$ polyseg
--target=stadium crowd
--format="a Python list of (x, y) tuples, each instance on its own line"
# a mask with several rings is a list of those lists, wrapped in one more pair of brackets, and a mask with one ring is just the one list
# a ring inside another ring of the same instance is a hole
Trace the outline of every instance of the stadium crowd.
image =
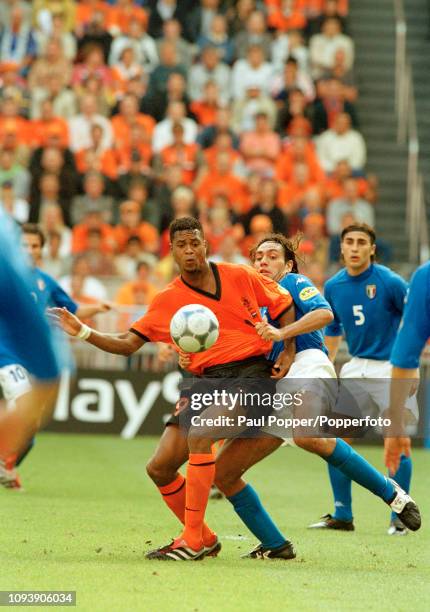
[(114, 279), (116, 303), (143, 306), (176, 274), (168, 245), (167, 226), (175, 218), (192, 213), (203, 221), (213, 261), (247, 262), (249, 250), (261, 236), (272, 230), (291, 236), (301, 233), (302, 270), (320, 287), (331, 264), (338, 262), (340, 231), (354, 219), (373, 225), (377, 188), (377, 178), (366, 174), (366, 146), (360, 131), (355, 104), (359, 94), (354, 77), (354, 43), (348, 33), (348, 0), (113, 0), (106, 2), (95, 0), (4, 0), (0, 5), (0, 205), (19, 222), (39, 222), (45, 233), (44, 266), (78, 301), (107, 298), (106, 283)]

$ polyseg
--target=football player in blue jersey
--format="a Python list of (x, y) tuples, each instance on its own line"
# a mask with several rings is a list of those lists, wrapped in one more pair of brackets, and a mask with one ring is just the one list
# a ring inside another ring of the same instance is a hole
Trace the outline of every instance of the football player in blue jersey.
[(410, 440), (406, 435), (401, 435), (404, 425), (404, 417), (408, 415), (404, 408), (419, 379), (419, 359), (425, 344), (430, 337), (430, 262), (427, 262), (416, 270), (411, 280), (402, 320), (391, 353), (392, 377), (389, 415), (391, 419), (395, 435), (386, 439), (385, 448), (385, 464), (391, 472), (397, 471), (404, 455), (410, 455)]
[(17, 245), (17, 235), (9, 217), (0, 210), (0, 293), (2, 297), (0, 301), (0, 333), (2, 359), (20, 364), (32, 377), (33, 388), (15, 403), (14, 410), (0, 410), (0, 483), (4, 474), (9, 481), (9, 459), (24, 451), (28, 441), (28, 437), (40, 421), (44, 412), (54, 403), (57, 390), (57, 381), (60, 371), (59, 364), (55, 354), (51, 332), (43, 315), (35, 306), (34, 300), (31, 296), (33, 285), (31, 274)]
[[(316, 396), (319, 413), (335, 402), (332, 383), (336, 376), (333, 365), (328, 358), (321, 329), (333, 319), (330, 305), (320, 294), (308, 278), (299, 274), (293, 245), (281, 234), (272, 234), (261, 240), (252, 254), (254, 267), (263, 274), (278, 282), (291, 293), (294, 301), (296, 321), (282, 329), (277, 329), (277, 322), (257, 324), (258, 333), (266, 339), (275, 340), (270, 358), (276, 357), (283, 348), (284, 340), (295, 337), (296, 355), (286, 377), (286, 389), (292, 392), (295, 378), (301, 391), (308, 392), (312, 402)], [(284, 441), (286, 433), (272, 428), (263, 427), (263, 431), (272, 437), (248, 438), (236, 438), (225, 443), (216, 460), (216, 484), (232, 504), (238, 515), (251, 531), (260, 539), (260, 544), (246, 556), (253, 558), (293, 558), (294, 552), (290, 542), (282, 543), (282, 536), (265, 511), (257, 513), (255, 509), (255, 493), (250, 485), (244, 485), (243, 474), (251, 467), (276, 450)], [(296, 446), (317, 454), (347, 477), (354, 480), (381, 498), (402, 516), (412, 529), (418, 529), (420, 525), (419, 511), (411, 498), (375, 469), (343, 440), (317, 437), (295, 435), (293, 430), (292, 436)]]
[[(32, 283), (31, 296), (42, 312), (51, 307), (65, 307), (71, 312), (85, 318), (110, 309), (110, 304), (106, 302), (88, 305), (79, 305), (73, 301), (54, 279), (40, 269), (43, 248), (45, 239), (42, 230), (35, 224), (24, 224), (21, 229), (23, 245), (29, 256), (31, 265), (30, 274)], [(17, 399), (30, 391), (32, 383), (28, 372), (15, 353), (2, 338), (0, 350), (0, 385), (9, 408), (13, 407)], [(0, 484), (11, 489), (20, 489), (20, 480), (15, 468), (24, 458), (30, 450), (33, 444), (32, 437), (25, 451), (18, 457), (7, 459), (8, 470), (0, 468)], [(54, 348), (63, 367), (70, 368), (73, 362), (69, 350), (68, 344), (59, 330), (53, 330), (54, 338)], [(17, 235), (15, 231), (11, 226), (11, 230)]]
[[(341, 251), (345, 267), (326, 282), (324, 295), (333, 309), (334, 319), (326, 328), (325, 339), (330, 358), (334, 362), (341, 340), (345, 337), (352, 359), (343, 366), (340, 372), (340, 379), (350, 379), (361, 380), (361, 384), (345, 381), (345, 388), (350, 388), (359, 408), (366, 414), (384, 414), (389, 407), (389, 382), (391, 375), (390, 355), (402, 315), (408, 284), (398, 275), (388, 268), (374, 263), (376, 237), (372, 228), (365, 224), (357, 223), (345, 227), (341, 235)], [(333, 515), (329, 514), (309, 527), (350, 531), (354, 530), (352, 507), (351, 480), (332, 465), (328, 465), (329, 475), (333, 492), (335, 509)], [(392, 477), (405, 491), (409, 492), (412, 469), (412, 464), (409, 453), (402, 456), (399, 468)], [(388, 534), (404, 535), (408, 531), (393, 511)], [(405, 402), (411, 422), (417, 422), (419, 412), (414, 395)], [(347, 412), (340, 406), (338, 412)]]

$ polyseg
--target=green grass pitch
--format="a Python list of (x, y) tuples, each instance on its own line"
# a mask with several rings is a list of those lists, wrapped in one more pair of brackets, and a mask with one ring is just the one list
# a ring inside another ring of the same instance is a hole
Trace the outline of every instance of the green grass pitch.
[[(106, 436), (45, 435), (38, 436), (36, 447), (21, 469), (25, 492), (1, 491), (0, 590), (77, 590), (77, 609), (92, 611), (174, 611), (207, 612), (218, 611), (331, 610), (386, 610), (391, 612), (428, 610), (430, 598), (430, 452), (415, 450), (413, 493), (423, 512), (423, 526), (420, 532), (403, 537), (387, 537), (388, 508), (377, 498), (356, 486), (353, 491), (356, 528), (355, 533), (315, 532), (306, 529), (307, 524), (332, 508), (325, 463), (318, 458), (297, 449), (283, 448), (250, 471), (249, 478), (278, 523), (297, 548), (299, 557), (293, 561), (260, 561), (239, 559), (256, 542), (236, 517), (225, 500), (209, 502), (208, 523), (218, 532), (223, 544), (221, 556), (197, 563), (151, 562), (144, 559), (145, 550), (167, 542), (179, 533), (179, 526), (162, 502), (145, 473), (144, 466), (156, 443), (155, 439), (144, 438), (128, 441)], [(381, 448), (364, 448), (364, 455), (375, 465), (382, 469)]]

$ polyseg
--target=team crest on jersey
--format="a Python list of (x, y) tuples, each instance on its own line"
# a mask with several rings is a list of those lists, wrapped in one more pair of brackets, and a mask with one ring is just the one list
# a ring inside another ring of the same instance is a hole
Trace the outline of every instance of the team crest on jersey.
[(367, 285), (366, 288), (366, 293), (369, 299), (373, 299), (376, 295), (376, 285), (372, 284), (373, 285)]
[(46, 285), (43, 279), (39, 278), (37, 281), (37, 284), (40, 291), (43, 291), (46, 287)]
[(303, 301), (306, 301), (316, 296), (319, 292), (317, 288), (315, 287), (309, 286), (311, 287), (306, 287), (301, 290), (299, 294), (299, 298)]

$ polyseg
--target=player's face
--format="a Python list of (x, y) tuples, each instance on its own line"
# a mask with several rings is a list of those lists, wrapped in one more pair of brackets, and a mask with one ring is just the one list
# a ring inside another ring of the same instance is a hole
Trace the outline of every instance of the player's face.
[(371, 244), (371, 238), (364, 232), (358, 231), (354, 231), (346, 234), (343, 239), (341, 245), (341, 250), (347, 270), (357, 274), (365, 270), (371, 263), (371, 259), (375, 252), (376, 246)]
[(199, 230), (187, 230), (175, 232), (171, 246), (173, 256), (182, 274), (183, 273), (194, 274), (202, 271), (206, 264), (206, 258), (207, 244)]
[(267, 241), (261, 244), (256, 251), (254, 257), (253, 265), (256, 270), (262, 274), (276, 281), (280, 280), (286, 274), (291, 271), (293, 262), (291, 261), (285, 262), (284, 255), (284, 250), (281, 244)]
[(27, 252), (31, 259), (33, 263), (33, 265), (37, 266), (41, 259), (42, 255), (42, 248), (41, 241), (39, 236), (35, 234), (23, 234), (22, 242), (24, 248)]

